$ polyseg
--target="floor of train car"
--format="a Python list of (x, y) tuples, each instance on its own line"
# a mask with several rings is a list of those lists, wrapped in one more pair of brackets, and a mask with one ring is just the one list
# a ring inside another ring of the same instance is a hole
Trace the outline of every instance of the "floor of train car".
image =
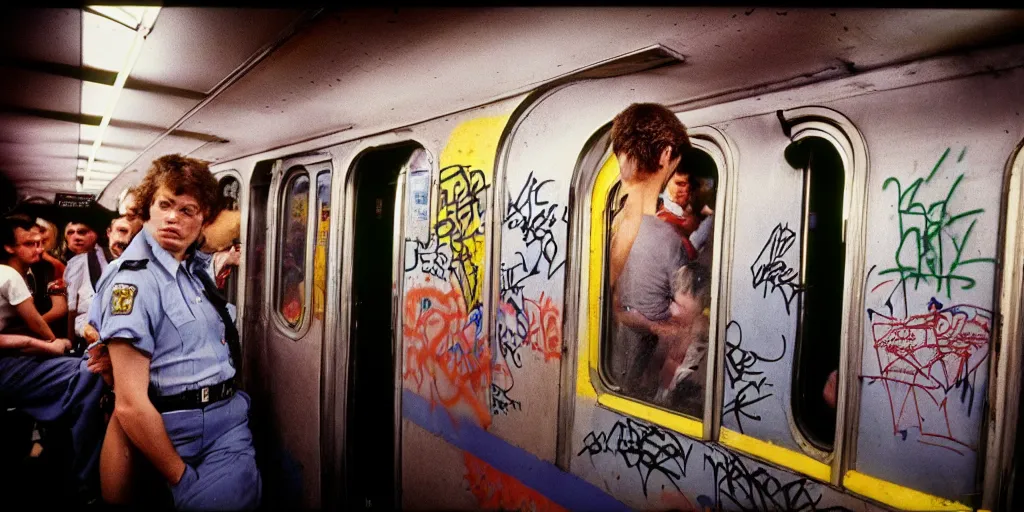
[(84, 497), (79, 497), (76, 483), (70, 471), (70, 431), (57, 425), (40, 427), (39, 448), (43, 449), (33, 456), (33, 423), (31, 419), (16, 412), (0, 411), (0, 491), (0, 509), (9, 510), (76, 509), (86, 504)]

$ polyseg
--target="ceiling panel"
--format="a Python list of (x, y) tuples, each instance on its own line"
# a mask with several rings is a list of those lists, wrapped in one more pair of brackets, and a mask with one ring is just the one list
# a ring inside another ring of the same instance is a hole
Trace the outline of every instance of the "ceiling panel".
[(180, 119), (182, 115), (199, 103), (196, 99), (183, 98), (167, 94), (145, 91), (124, 89), (120, 96), (112, 118), (121, 121), (144, 124), (164, 128), (171, 126)]
[(5, 9), (4, 16), (0, 17), (0, 53), (3, 57), (62, 64), (70, 66), (79, 66), (81, 62), (81, 47), (82, 11), (78, 9)]
[(148, 37), (132, 74), (136, 78), (178, 88), (200, 92), (208, 92), (259, 49), (270, 41), (303, 11), (297, 10), (166, 7), (161, 10), (151, 33)]

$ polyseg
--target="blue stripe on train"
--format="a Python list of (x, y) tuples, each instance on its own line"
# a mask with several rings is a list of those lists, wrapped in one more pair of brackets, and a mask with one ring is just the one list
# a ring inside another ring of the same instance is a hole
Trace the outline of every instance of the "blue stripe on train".
[(553, 464), (542, 460), (530, 453), (505, 441), (467, 420), (454, 423), (449, 414), (443, 407), (432, 407), (428, 400), (409, 390), (403, 390), (402, 403), (403, 417), (485, 462), (501, 472), (513, 477), (568, 510), (630, 510), (628, 507), (592, 484), (572, 474), (563, 471)]

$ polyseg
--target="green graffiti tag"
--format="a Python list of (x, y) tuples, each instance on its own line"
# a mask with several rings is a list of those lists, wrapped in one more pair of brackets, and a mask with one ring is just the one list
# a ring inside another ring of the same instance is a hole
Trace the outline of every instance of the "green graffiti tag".
[[(934, 281), (937, 288), (936, 293), (941, 293), (945, 284), (946, 297), (951, 297), (953, 282), (959, 282), (964, 290), (972, 288), (975, 284), (975, 279), (963, 274), (962, 269), (969, 265), (980, 263), (995, 263), (995, 258), (964, 258), (974, 227), (979, 220), (975, 217), (985, 212), (982, 207), (959, 213), (951, 212), (948, 206), (964, 177), (962, 173), (955, 178), (943, 198), (927, 205), (917, 199), (918, 192), (929, 185), (936, 186), (932, 181), (950, 154), (950, 148), (946, 148), (927, 177), (917, 179), (905, 188), (896, 176), (887, 178), (882, 185), (883, 192), (891, 184), (895, 185), (898, 196), (898, 214), (900, 243), (894, 256), (895, 266), (884, 270), (879, 274), (898, 273), (904, 282), (914, 281), (915, 290), (923, 280), (927, 284)], [(965, 146), (958, 156), (957, 162), (962, 162), (967, 150)]]

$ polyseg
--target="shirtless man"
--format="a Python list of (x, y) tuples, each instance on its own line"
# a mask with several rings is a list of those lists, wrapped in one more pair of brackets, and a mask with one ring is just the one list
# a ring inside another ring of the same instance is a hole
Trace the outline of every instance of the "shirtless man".
[[(688, 261), (681, 240), (671, 225), (656, 218), (658, 199), (669, 177), (679, 164), (684, 151), (690, 147), (685, 127), (670, 110), (658, 104), (633, 104), (615, 117), (612, 129), (612, 149), (619, 163), (624, 199), (622, 209), (613, 221), (610, 254), (610, 277), (612, 285), (614, 311), (619, 322), (612, 353), (611, 372), (614, 379), (627, 392), (633, 394), (642, 393), (640, 379), (649, 362), (657, 341), (646, 322), (664, 322), (670, 318), (669, 306), (672, 301), (671, 279), (674, 272)], [(630, 322), (631, 318), (642, 319), (642, 322)]]

